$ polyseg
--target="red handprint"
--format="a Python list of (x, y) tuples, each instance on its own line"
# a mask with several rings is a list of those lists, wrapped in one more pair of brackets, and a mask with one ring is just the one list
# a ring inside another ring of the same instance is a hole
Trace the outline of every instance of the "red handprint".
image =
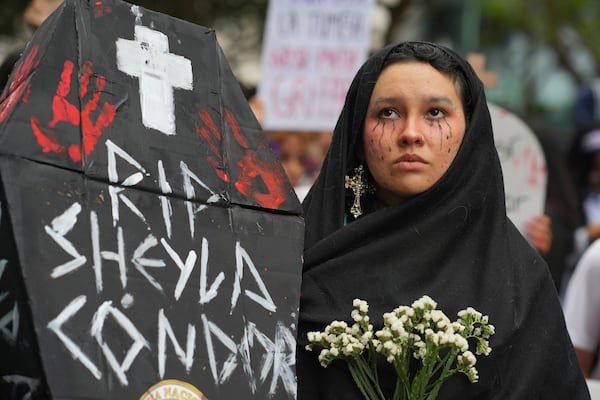
[(78, 144), (70, 144), (67, 149), (67, 153), (74, 163), (80, 162), (82, 158), (82, 148), (84, 153), (89, 156), (93, 151), (102, 133), (102, 130), (110, 125), (114, 119), (116, 112), (115, 106), (109, 102), (104, 102), (95, 123), (92, 121), (91, 114), (97, 110), (101, 95), (107, 82), (104, 76), (95, 76), (95, 84), (96, 90), (88, 96), (88, 86), (93, 75), (91, 61), (85, 62), (82, 67), (82, 73), (79, 81), (80, 85), (79, 96), (82, 105), (81, 112), (78, 106), (70, 103), (66, 96), (71, 92), (71, 84), (74, 66), (73, 61), (67, 60), (64, 65), (60, 80), (52, 102), (52, 109), (53, 117), (47, 127), (43, 127), (35, 116), (31, 117), (31, 125), (38, 143), (44, 152), (64, 153), (65, 147), (57, 139), (53, 129), (60, 123), (66, 123), (76, 126), (81, 126), (82, 136), (82, 146)]
[(95, 18), (99, 18), (104, 17), (112, 13), (112, 7), (109, 6), (105, 4), (101, 1), (96, 1), (94, 4), (94, 16)]
[(222, 136), (208, 111), (203, 110), (198, 113), (205, 126), (196, 128), (198, 134), (204, 138), (213, 154), (208, 156), (208, 162), (215, 170), (218, 177), (225, 182), (230, 182), (229, 176), (226, 170), (224, 170), (224, 166), (226, 163), (225, 157), (221, 153), (219, 145), (222, 139)]
[[(276, 159), (268, 160), (261, 159), (260, 155), (250, 144), (240, 129), (238, 122), (229, 110), (224, 110), (225, 119), (232, 131), (236, 143), (243, 155), (237, 163), (238, 175), (234, 180), (234, 186), (240, 193), (253, 199), (262, 207), (276, 209), (287, 199), (285, 175), (280, 168)], [(198, 114), (206, 126), (197, 128), (197, 132), (206, 140), (213, 155), (208, 156), (208, 163), (215, 168), (217, 176), (225, 182), (229, 182), (231, 178), (224, 169), (227, 162), (219, 147), (222, 136), (212, 118), (207, 111), (202, 111)], [(263, 193), (257, 190), (254, 181), (258, 177), (262, 178), (265, 185), (267, 192)]]
[(0, 124), (4, 121), (28, 87), (28, 78), (33, 70), (38, 67), (39, 61), (35, 60), (39, 50), (39, 45), (35, 45), (16, 68), (12, 79), (5, 88), (0, 99)]

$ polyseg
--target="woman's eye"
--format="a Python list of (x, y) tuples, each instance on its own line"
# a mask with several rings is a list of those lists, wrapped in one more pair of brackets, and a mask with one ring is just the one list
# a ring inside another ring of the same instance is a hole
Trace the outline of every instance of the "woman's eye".
[(381, 118), (394, 118), (398, 116), (398, 115), (393, 109), (389, 109), (389, 108), (387, 109), (382, 109), (384, 110), (380, 111), (379, 116)]
[(445, 116), (444, 112), (441, 110), (437, 108), (433, 108), (435, 109), (431, 109), (428, 113), (429, 116), (433, 118), (441, 118)]

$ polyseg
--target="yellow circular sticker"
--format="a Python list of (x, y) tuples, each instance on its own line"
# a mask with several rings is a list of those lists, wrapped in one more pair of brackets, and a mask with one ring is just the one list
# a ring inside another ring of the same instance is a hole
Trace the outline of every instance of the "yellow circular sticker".
[(197, 388), (190, 384), (179, 380), (164, 380), (154, 385), (143, 394), (140, 398), (140, 400), (209, 400)]

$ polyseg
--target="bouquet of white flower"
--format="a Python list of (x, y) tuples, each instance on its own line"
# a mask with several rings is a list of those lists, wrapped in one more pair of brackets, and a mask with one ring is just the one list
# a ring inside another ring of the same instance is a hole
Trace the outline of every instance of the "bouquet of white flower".
[[(398, 378), (392, 400), (433, 400), (437, 398), (442, 383), (455, 373), (463, 373), (473, 383), (478, 381), (478, 373), (475, 367), (476, 357), (469, 349), (470, 343), (474, 343), (476, 355), (488, 355), (491, 350), (488, 340), (494, 333), (494, 326), (488, 323), (488, 317), (470, 307), (458, 313), (458, 318), (454, 323), (440, 310), (436, 309), (437, 303), (428, 296), (424, 296), (409, 306), (401, 306), (383, 315), (383, 328), (375, 332), (368, 316), (368, 305), (365, 300), (355, 299), (353, 303), (354, 309), (351, 314), (354, 323), (351, 327), (344, 321), (334, 321), (326, 327), (324, 332), (309, 332), (307, 350), (313, 350), (314, 345), (322, 348), (318, 358), (322, 366), (326, 367), (335, 359), (345, 360), (358, 387), (367, 400), (386, 400), (380, 388), (376, 364), (378, 356), (383, 356), (395, 369)], [(417, 360), (418, 369), (411, 369), (411, 360)]]

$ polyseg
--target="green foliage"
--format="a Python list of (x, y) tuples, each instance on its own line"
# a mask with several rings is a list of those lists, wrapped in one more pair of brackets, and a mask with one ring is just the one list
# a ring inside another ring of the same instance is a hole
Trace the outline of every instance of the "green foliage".
[(578, 82), (582, 82), (583, 78), (578, 73), (573, 60), (569, 55), (571, 49), (575, 46), (583, 47), (587, 50), (595, 61), (600, 66), (600, 3), (596, 0), (488, 0), (472, 0), (473, 4), (481, 8), (482, 20), (482, 30), (486, 42), (497, 43), (516, 31), (522, 32), (539, 44), (548, 46), (555, 51), (562, 65)]

